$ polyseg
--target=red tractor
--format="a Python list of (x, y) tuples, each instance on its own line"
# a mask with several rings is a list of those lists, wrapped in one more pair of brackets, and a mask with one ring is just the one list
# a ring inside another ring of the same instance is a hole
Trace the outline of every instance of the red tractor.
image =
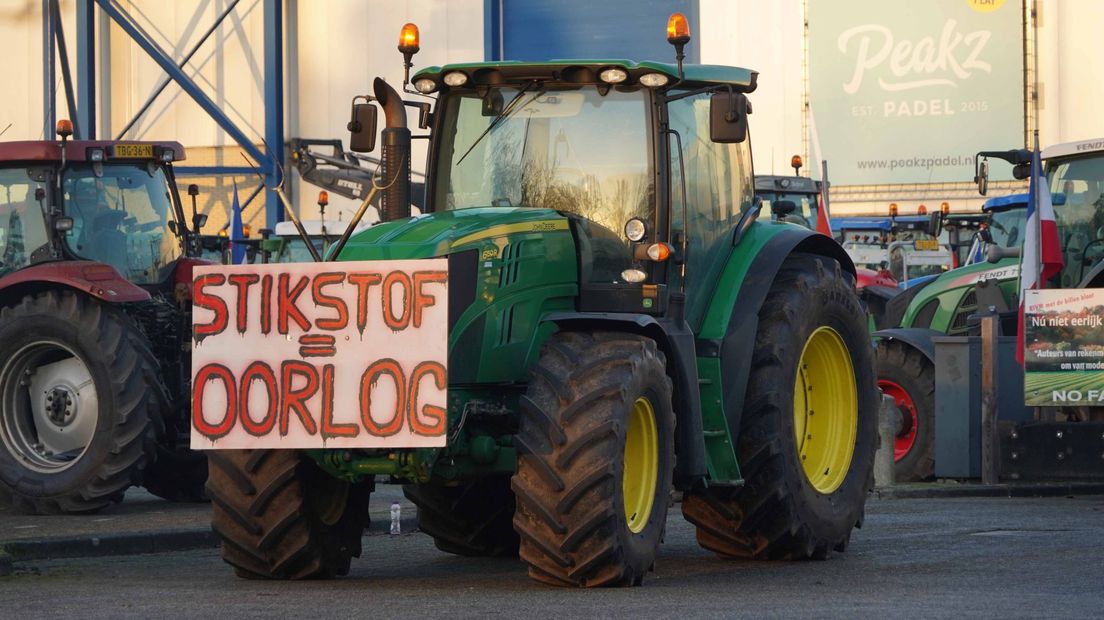
[[(190, 287), (193, 265), (208, 263), (188, 256), (198, 253), (194, 232), (187, 227), (171, 164), (185, 157), (181, 144), (173, 142), (70, 141), (71, 123), (58, 123), (59, 141), (0, 142), (0, 499), (30, 513), (90, 512), (121, 500), (127, 488), (140, 483), (155, 495), (176, 500), (201, 500), (206, 476), (206, 458), (188, 450)], [(203, 215), (193, 216), (192, 229), (202, 226)]]

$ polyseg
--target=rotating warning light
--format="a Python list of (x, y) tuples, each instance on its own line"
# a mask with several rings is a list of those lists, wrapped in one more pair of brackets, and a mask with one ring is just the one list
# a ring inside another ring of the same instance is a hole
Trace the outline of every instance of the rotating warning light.
[(673, 45), (684, 45), (690, 41), (690, 30), (687, 18), (684, 14), (677, 12), (670, 15), (667, 25), (667, 41)]
[(918, 207), (917, 211), (917, 215), (926, 215), (928, 214), (928, 210), (926, 206), (922, 204)]
[(896, 203), (891, 203), (889, 206), (889, 213), (891, 217), (896, 217), (898, 214), (898, 207)]
[(73, 126), (71, 120), (67, 119), (61, 119), (57, 121), (56, 128), (56, 133), (63, 139), (67, 138), (73, 134)]
[(791, 159), (791, 167), (795, 168), (795, 174), (803, 165), (803, 161), (801, 155), (794, 155)]
[(949, 214), (950, 208), (949, 203), (947, 202), (942, 202), (940, 208), (941, 212), (945, 215)]
[(318, 199), (317, 203), (321, 206), (327, 206), (329, 203), (329, 199), (328, 192), (324, 190), (319, 192)]
[(404, 54), (416, 54), (420, 49), (420, 36), (418, 27), (413, 23), (405, 23), (400, 32), (398, 50)]

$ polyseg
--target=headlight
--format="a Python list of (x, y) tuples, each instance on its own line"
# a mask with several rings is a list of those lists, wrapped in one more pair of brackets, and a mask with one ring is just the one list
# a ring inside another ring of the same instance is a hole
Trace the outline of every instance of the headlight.
[(428, 94), (434, 92), (437, 88), (436, 82), (429, 78), (422, 78), (414, 81), (415, 88), (419, 93)]
[(624, 281), (630, 283), (639, 283), (645, 281), (647, 277), (646, 273), (639, 269), (631, 268), (622, 271), (621, 276)]
[(661, 87), (667, 84), (669, 80), (666, 75), (657, 73), (649, 73), (641, 76), (639, 80), (642, 85), (652, 88)]
[(468, 76), (462, 72), (454, 71), (444, 75), (443, 80), (448, 86), (455, 87), (462, 86), (468, 82)]
[(614, 84), (624, 82), (628, 76), (627, 72), (619, 68), (609, 68), (600, 72), (599, 76), (602, 81), (607, 83)]
[(626, 222), (624, 230), (626, 237), (633, 242), (638, 242), (643, 240), (647, 233), (647, 228), (646, 224), (642, 219), (633, 217)]

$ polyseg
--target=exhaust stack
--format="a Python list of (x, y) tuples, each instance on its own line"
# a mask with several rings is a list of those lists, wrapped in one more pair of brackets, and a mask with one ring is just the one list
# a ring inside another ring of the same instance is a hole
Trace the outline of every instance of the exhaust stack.
[(410, 203), (410, 190), (411, 168), (410, 163), (411, 141), (411, 132), (407, 126), (405, 107), (400, 95), (382, 79), (374, 78), (374, 94), (383, 109), (385, 117), (385, 127), (381, 133), (381, 178), (380, 183), (384, 186), (379, 211), (381, 221), (385, 222), (405, 218), (411, 216)]

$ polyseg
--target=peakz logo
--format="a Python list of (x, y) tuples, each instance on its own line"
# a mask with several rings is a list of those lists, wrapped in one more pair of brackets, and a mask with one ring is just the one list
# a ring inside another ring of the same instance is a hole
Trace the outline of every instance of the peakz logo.
[(870, 24), (854, 27), (841, 34), (838, 41), (840, 51), (848, 55), (853, 40), (856, 60), (852, 79), (842, 87), (847, 94), (856, 94), (868, 72), (886, 67), (893, 78), (879, 77), (878, 84), (885, 91), (895, 92), (939, 85), (958, 86), (958, 81), (968, 79), (974, 71), (992, 72), (992, 66), (980, 58), (993, 33), (982, 30), (965, 33), (957, 32), (957, 21), (949, 18), (944, 26), (937, 44), (933, 37), (924, 37), (914, 43), (908, 40), (895, 41), (892, 31), (885, 26)]
[[(940, 87), (956, 88), (977, 74), (992, 74), (993, 66), (984, 58), (993, 33), (988, 30), (960, 31), (957, 20), (947, 19), (939, 35), (922, 37), (917, 40), (897, 39), (890, 28), (877, 24), (866, 24), (850, 28), (839, 35), (837, 42), (838, 50), (854, 61), (849, 80), (841, 84), (843, 92), (849, 95), (860, 95), (869, 80), (875, 80), (879, 91), (886, 93), (906, 93)], [(988, 100), (961, 101), (946, 97), (917, 98), (913, 94), (911, 98), (896, 98), (883, 100), (880, 105), (854, 105), (851, 110), (852, 116), (893, 118), (955, 115), (990, 111)]]

